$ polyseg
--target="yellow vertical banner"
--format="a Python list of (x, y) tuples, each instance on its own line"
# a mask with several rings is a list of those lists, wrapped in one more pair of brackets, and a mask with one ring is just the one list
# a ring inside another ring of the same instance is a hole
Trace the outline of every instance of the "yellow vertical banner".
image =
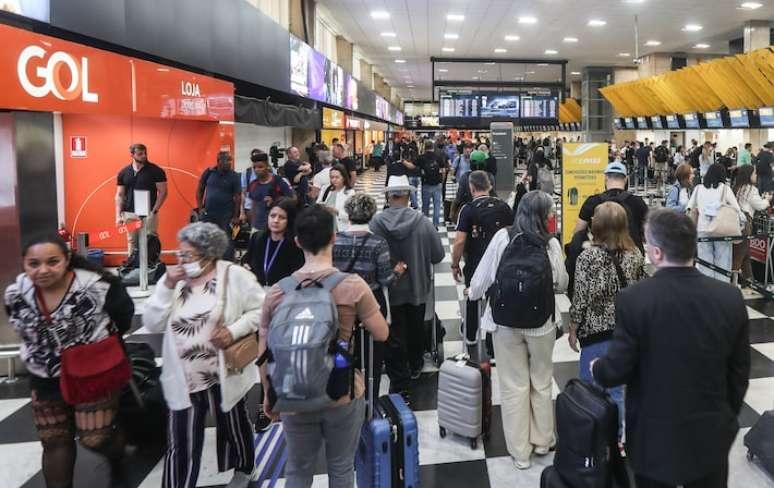
[(572, 239), (574, 229), (578, 220), (581, 207), (587, 198), (592, 195), (603, 192), (605, 188), (604, 177), (604, 170), (608, 162), (608, 145), (604, 143), (565, 143), (562, 147), (563, 152), (562, 167), (562, 211), (561, 216), (563, 245), (569, 243)]

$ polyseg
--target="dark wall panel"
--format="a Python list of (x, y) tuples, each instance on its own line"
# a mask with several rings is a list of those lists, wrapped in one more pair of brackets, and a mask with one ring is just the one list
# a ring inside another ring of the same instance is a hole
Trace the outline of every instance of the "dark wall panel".
[(54, 233), (58, 226), (56, 175), (54, 144), (53, 114), (38, 112), (14, 112), (17, 171), (19, 219), (22, 244), (31, 237), (42, 233)]
[(285, 92), (289, 91), (290, 57), (289, 48), (289, 33), (270, 18), (243, 0), (51, 0), (51, 25), (207, 71)]

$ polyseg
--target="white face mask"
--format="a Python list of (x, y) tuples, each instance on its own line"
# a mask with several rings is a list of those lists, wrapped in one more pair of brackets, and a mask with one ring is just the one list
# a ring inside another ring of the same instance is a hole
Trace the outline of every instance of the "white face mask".
[(182, 266), (184, 270), (186, 275), (190, 278), (195, 278), (199, 277), (202, 273), (203, 269), (199, 261), (188, 263), (183, 263)]

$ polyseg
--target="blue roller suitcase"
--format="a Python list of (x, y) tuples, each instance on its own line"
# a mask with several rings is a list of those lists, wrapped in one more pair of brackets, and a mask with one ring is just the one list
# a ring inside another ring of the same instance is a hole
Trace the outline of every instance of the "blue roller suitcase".
[[(369, 396), (367, 420), (362, 428), (355, 463), (357, 483), (359, 488), (419, 488), (418, 426), (414, 415), (399, 394), (393, 394), (381, 397), (374, 402), (373, 375), (373, 364), (368, 365)], [(373, 339), (369, 340), (371, 353), (369, 357), (373, 359)]]

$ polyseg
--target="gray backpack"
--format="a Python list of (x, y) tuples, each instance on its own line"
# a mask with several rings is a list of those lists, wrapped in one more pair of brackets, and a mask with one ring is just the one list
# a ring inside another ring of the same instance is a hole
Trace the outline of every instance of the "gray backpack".
[(334, 404), (326, 390), (328, 381), (334, 366), (334, 356), (331, 352), (333, 343), (338, 339), (339, 325), (338, 314), (331, 290), (349, 275), (341, 272), (335, 272), (321, 280), (300, 282), (291, 276), (279, 281), (278, 285), (284, 293), (283, 299), (275, 309), (269, 328), (267, 342), (272, 358), (268, 365), (268, 372), (276, 398), (273, 410), (279, 412), (306, 412), (322, 410)]

